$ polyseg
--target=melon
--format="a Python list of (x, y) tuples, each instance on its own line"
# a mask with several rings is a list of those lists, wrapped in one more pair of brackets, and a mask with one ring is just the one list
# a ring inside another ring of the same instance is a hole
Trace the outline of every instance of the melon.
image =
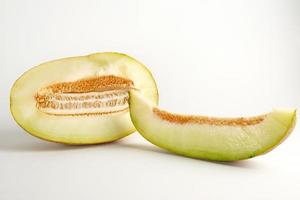
[(85, 56), (73, 57), (60, 59), (44, 63), (37, 66), (24, 73), (14, 84), (11, 90), (10, 101), (11, 112), (16, 122), (25, 130), (32, 135), (45, 140), (62, 143), (73, 144), (91, 144), (109, 142), (119, 139), (126, 136), (135, 131), (129, 115), (128, 100), (129, 96), (128, 91), (133, 88), (138, 89), (145, 98), (154, 104), (158, 104), (158, 93), (155, 81), (150, 72), (145, 66), (135, 59), (124, 54), (107, 52), (108, 53), (97, 53)]
[(138, 132), (146, 139), (150, 142), (162, 148), (180, 155), (207, 160), (222, 161), (232, 161), (246, 159), (261, 155), (273, 149), (285, 139), (293, 129), (296, 121), (296, 109), (275, 109), (269, 113), (252, 117), (226, 118), (176, 114), (162, 110), (155, 104), (144, 97), (140, 91), (131, 89), (129, 103), (131, 119)]

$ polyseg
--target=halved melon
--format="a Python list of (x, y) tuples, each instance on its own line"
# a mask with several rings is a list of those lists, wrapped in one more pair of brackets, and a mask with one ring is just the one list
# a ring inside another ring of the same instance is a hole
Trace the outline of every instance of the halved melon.
[(71, 144), (90, 144), (108, 142), (116, 140), (125, 136), (135, 131), (128, 112), (128, 90), (131, 88), (136, 88), (140, 90), (143, 96), (151, 102), (157, 105), (158, 99), (158, 93), (155, 82), (151, 74), (144, 65), (132, 58), (124, 54), (116, 53), (97, 53), (86, 56), (74, 57), (56, 60), (42, 64), (31, 69), (25, 73), (16, 81), (11, 90), (11, 111), (14, 118), (18, 124), (31, 134), (35, 136), (46, 140)]
[(131, 89), (129, 103), (131, 119), (139, 133), (146, 139), (152, 143), (160, 147), (175, 153), (186, 156), (191, 157), (209, 160), (226, 161), (231, 161), (245, 159), (266, 153), (282, 142), (293, 129), (296, 119), (296, 110), (274, 110), (267, 114), (254, 117), (244, 118), (219, 118), (200, 116), (194, 116), (173, 114), (159, 109), (156, 105), (144, 98), (140, 92)]

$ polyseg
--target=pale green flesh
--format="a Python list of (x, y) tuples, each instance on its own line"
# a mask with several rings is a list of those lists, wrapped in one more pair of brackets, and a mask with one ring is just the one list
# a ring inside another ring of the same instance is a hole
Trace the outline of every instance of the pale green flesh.
[(134, 59), (124, 54), (116, 53), (97, 53), (88, 56), (74, 57), (57, 60), (45, 63), (33, 68), (22, 75), (15, 83), (11, 91), (11, 111), (16, 122), (24, 129), (34, 136), (47, 140), (64, 143), (73, 144), (90, 144), (108, 142), (121, 138), (135, 131), (128, 111), (114, 114), (104, 115), (74, 116), (56, 116), (47, 114), (40, 111), (36, 108), (36, 103), (34, 96), (38, 90), (54, 83), (76, 81), (80, 79), (109, 75), (113, 75), (123, 77), (134, 81), (134, 87), (138, 89), (142, 92), (144, 97), (155, 104), (158, 102), (158, 94), (155, 82), (151, 74), (146, 67)]
[(130, 93), (130, 113), (133, 123), (140, 134), (150, 142), (160, 147), (181, 155), (197, 158), (210, 160), (229, 161), (245, 159), (253, 157), (267, 152), (283, 141), (293, 128), (296, 118), (296, 110), (275, 110), (267, 115), (265, 119), (258, 124), (242, 126), (218, 125), (187, 123), (182, 124), (167, 121), (162, 119), (153, 112), (155, 105), (148, 101), (137, 92), (132, 90)]

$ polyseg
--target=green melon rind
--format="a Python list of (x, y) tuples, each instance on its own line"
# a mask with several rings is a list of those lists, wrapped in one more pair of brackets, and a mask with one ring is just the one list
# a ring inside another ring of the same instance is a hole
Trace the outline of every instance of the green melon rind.
[(272, 145), (264, 149), (263, 149), (259, 152), (257, 152), (256, 156), (263, 155), (271, 151), (281, 144), (281, 143), (285, 141), (292, 132), (294, 129), (296, 125), (297, 119), (297, 109), (295, 109), (292, 114), (291, 116), (291, 120), (290, 120), (286, 130), (279, 139)]

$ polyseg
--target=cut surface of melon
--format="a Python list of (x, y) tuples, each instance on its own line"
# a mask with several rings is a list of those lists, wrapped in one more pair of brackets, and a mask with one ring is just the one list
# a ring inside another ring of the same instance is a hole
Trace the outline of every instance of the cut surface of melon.
[(130, 119), (128, 105), (128, 91), (133, 88), (138, 89), (146, 99), (155, 104), (158, 102), (158, 93), (154, 79), (148, 69), (142, 64), (136, 60), (124, 54), (116, 53), (96, 53), (86, 56), (74, 57), (61, 59), (48, 62), (37, 66), (24, 73), (14, 84), (11, 90), (11, 111), (14, 118), (21, 127), (34, 136), (47, 140), (52, 141), (71, 144), (93, 144), (114, 141), (136, 131)]
[(230, 161), (246, 159), (263, 154), (271, 150), (285, 139), (292, 130), (295, 124), (296, 118), (296, 110), (290, 109), (275, 109), (271, 112), (267, 114), (254, 117), (228, 118), (220, 118), (201, 116), (194, 116), (174, 114), (161, 110), (154, 104), (143, 97), (140, 92), (131, 90), (129, 103), (131, 119), (137, 130), (143, 137), (152, 143), (162, 148), (181, 155), (208, 160), (225, 161)]

